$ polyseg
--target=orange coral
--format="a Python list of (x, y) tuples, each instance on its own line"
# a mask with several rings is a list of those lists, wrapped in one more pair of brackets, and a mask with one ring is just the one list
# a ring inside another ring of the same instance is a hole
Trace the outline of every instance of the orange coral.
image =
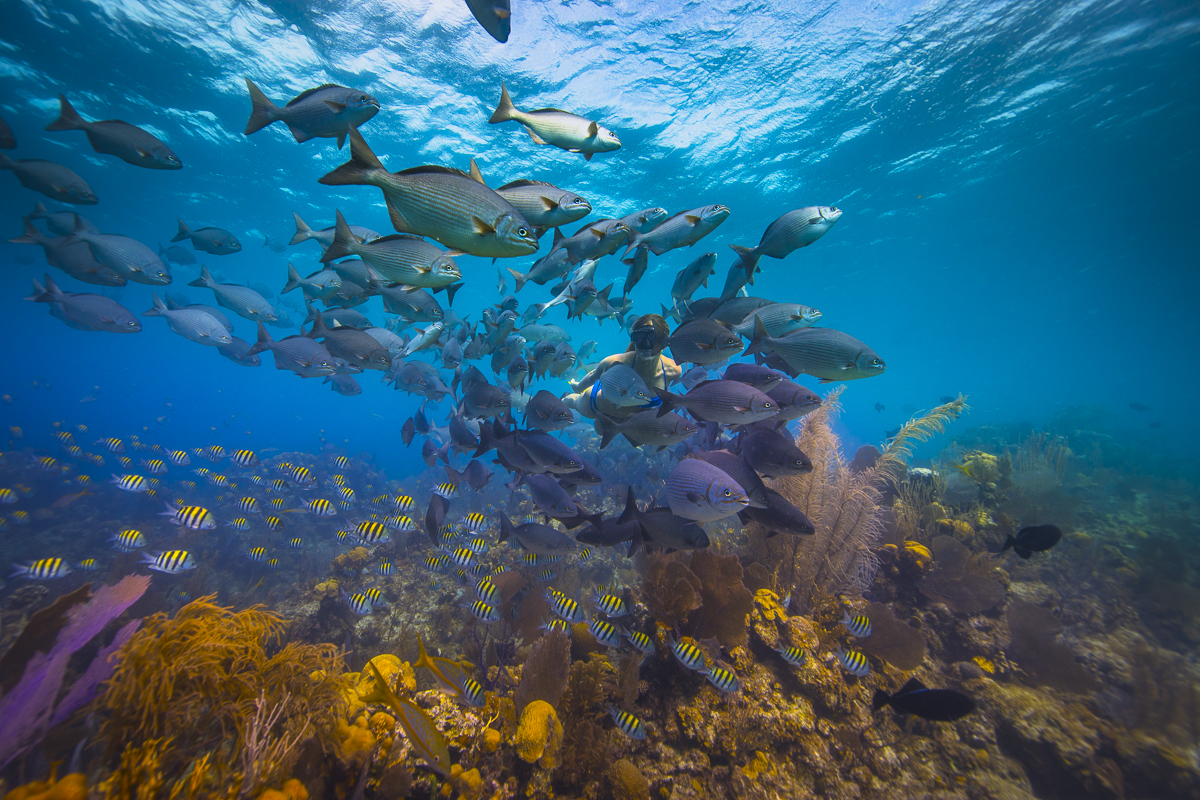
[(372, 558), (371, 553), (364, 547), (358, 546), (346, 553), (340, 554), (333, 559), (332, 566), (336, 569), (361, 569), (371, 562)]
[(16, 788), (4, 795), (4, 800), (86, 800), (87, 796), (86, 776), (81, 773), (72, 773), (55, 782), (53, 774), (49, 781), (35, 781)]

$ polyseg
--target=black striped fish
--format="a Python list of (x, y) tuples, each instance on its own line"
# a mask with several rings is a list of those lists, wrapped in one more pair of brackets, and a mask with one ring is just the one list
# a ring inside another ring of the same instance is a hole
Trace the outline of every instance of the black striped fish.
[(690, 670), (698, 671), (704, 669), (707, 661), (703, 651), (690, 642), (681, 640), (670, 642), (672, 652), (680, 663)]
[(367, 521), (363, 521), (356, 525), (354, 533), (357, 538), (364, 544), (381, 544), (390, 542), (391, 537), (387, 527), (379, 522)]
[(174, 575), (187, 570), (195, 569), (197, 565), (194, 559), (188, 551), (182, 550), (171, 550), (150, 554), (143, 554), (143, 563), (152, 570)]
[(247, 496), (241, 498), (235, 502), (235, 507), (240, 511), (247, 513), (260, 513), (259, 501), (253, 497)]
[(457, 498), (459, 494), (457, 487), (453, 484), (447, 483), (443, 483), (435, 486), (432, 490), (434, 494), (449, 500)]
[(216, 527), (216, 522), (212, 514), (205, 508), (198, 506), (175, 506), (166, 502), (167, 511), (160, 512), (159, 516), (168, 516), (171, 523), (192, 529), (199, 530), (212, 529)]
[(610, 617), (620, 617), (628, 614), (629, 610), (622, 598), (613, 595), (603, 594), (594, 591), (591, 600), (591, 601), (601, 612)]
[(625, 631), (624, 635), (637, 650), (644, 654), (648, 654), (655, 651), (655, 646), (653, 641), (650, 636), (640, 631)]
[(451, 562), (458, 566), (467, 567), (471, 565), (475, 558), (475, 553), (469, 549), (463, 548), (457, 548), (448, 554)]
[(131, 552), (140, 548), (146, 546), (146, 540), (143, 534), (139, 531), (135, 529), (125, 529), (110, 537), (109, 541), (114, 543), (114, 548), (123, 552)]
[(779, 653), (785, 661), (794, 666), (802, 666), (806, 658), (805, 651), (800, 647), (785, 647), (775, 648), (775, 652)]
[(624, 734), (632, 739), (639, 740), (644, 740), (646, 737), (644, 727), (640, 719), (629, 713), (611, 706), (608, 709), (617, 726)]
[(551, 589), (547, 593), (547, 599), (550, 604), (551, 611), (557, 616), (571, 623), (583, 622), (586, 618), (582, 609), (578, 603), (566, 596)]
[(243, 468), (255, 466), (259, 464), (259, 460), (257, 456), (252, 450), (240, 449), (233, 452), (230, 457), (234, 463)]
[(249, 529), (249, 525), (248, 520), (239, 517), (226, 522), (225, 525), (239, 531), (245, 531)]
[(114, 437), (98, 439), (94, 444), (100, 444), (108, 451), (115, 454), (120, 454), (126, 452), (126, 446), (122, 440)]
[(15, 565), (15, 570), (9, 578), (21, 577), (38, 580), (46, 580), (64, 577), (72, 572), (71, 567), (61, 558), (46, 558), (20, 565)]
[(99, 566), (95, 558), (89, 558), (81, 561), (76, 564), (76, 568), (82, 571), (88, 572), (95, 571), (99, 568)]
[(618, 629), (611, 623), (604, 620), (593, 618), (588, 621), (588, 628), (597, 641), (606, 646), (615, 648), (621, 646), (621, 638)]
[(180, 450), (173, 450), (166, 453), (167, 460), (178, 466), (182, 466), (190, 464), (190, 457), (186, 451)]
[(141, 460), (140, 466), (144, 467), (149, 474), (158, 475), (165, 474), (168, 468), (165, 462), (160, 459)]
[(394, 574), (395, 569), (393, 564), (387, 558), (382, 558), (377, 566), (378, 573), (382, 576), (389, 576)]
[(740, 690), (740, 682), (737, 677), (732, 671), (717, 666), (713, 666), (700, 670), (700, 674), (704, 675), (711, 683), (723, 692), (732, 693)]
[(423, 566), (430, 571), (441, 571), (449, 562), (449, 558), (444, 555), (432, 555), (426, 557), (423, 562)]
[(488, 520), (483, 514), (476, 512), (471, 512), (464, 517), (461, 523), (466, 530), (472, 533), (477, 533), (485, 528)]
[(245, 551), (247, 558), (252, 561), (258, 563), (266, 562), (266, 548), (260, 546)]
[(110, 483), (116, 485), (121, 490), (135, 493), (148, 491), (150, 486), (144, 477), (131, 474), (119, 475), (113, 474)]
[(348, 606), (355, 614), (364, 615), (371, 613), (372, 606), (366, 595), (360, 593), (357, 593), (347, 596), (346, 601)]
[(839, 648), (833, 652), (838, 660), (846, 671), (859, 677), (864, 677), (870, 673), (870, 666), (866, 657), (860, 652), (851, 650), (845, 651)]
[(496, 622), (501, 618), (496, 608), (480, 600), (476, 600), (469, 603), (462, 604), (478, 619), (485, 622)]
[(348, 470), (353, 469), (353, 464), (349, 458), (345, 456), (337, 456), (334, 460), (335, 466), (339, 469)]
[(303, 539), (299, 537), (295, 537), (289, 541), (288, 546), (290, 549), (301, 550), (304, 546)]
[(289, 476), (294, 483), (303, 489), (311, 488), (316, 482), (316, 478), (309, 469), (303, 466), (296, 466), (289, 471)]
[(281, 518), (274, 516), (269, 516), (265, 518), (264, 523), (269, 530), (274, 531), (281, 530), (286, 526)]
[(855, 638), (865, 638), (871, 636), (871, 622), (869, 618), (864, 615), (857, 615), (851, 616), (847, 610), (840, 622)]
[(321, 498), (305, 500), (305, 505), (308, 511), (317, 516), (327, 517), (336, 516), (337, 510), (329, 500)]

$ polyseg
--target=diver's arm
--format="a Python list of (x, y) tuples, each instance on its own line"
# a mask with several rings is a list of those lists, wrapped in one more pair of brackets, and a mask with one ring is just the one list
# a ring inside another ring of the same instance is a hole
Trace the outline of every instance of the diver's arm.
[(682, 376), (683, 372), (682, 368), (673, 360), (664, 356), (662, 360), (662, 368), (665, 387), (669, 390), (672, 384), (679, 381)]
[(595, 368), (582, 378), (575, 382), (570, 382), (569, 385), (573, 392), (580, 392), (590, 387), (601, 377), (603, 373), (619, 356), (608, 356), (599, 362)]

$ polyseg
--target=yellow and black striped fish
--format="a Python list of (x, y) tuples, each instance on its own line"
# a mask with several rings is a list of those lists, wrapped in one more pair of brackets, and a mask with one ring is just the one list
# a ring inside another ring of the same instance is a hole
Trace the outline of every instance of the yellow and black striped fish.
[(397, 495), (390, 500), (395, 510), (403, 512), (410, 513), (415, 509), (415, 502), (410, 496), (404, 495)]
[(646, 737), (644, 727), (640, 719), (629, 713), (610, 706), (609, 711), (613, 718), (618, 728), (627, 736), (636, 740), (644, 740)]
[(249, 524), (247, 519), (240, 517), (226, 522), (225, 524), (237, 531), (245, 531), (249, 529)]
[(440, 496), (448, 500), (454, 499), (458, 497), (459, 493), (456, 485), (448, 483), (443, 483), (435, 485), (432, 490), (433, 494)]
[(342, 486), (337, 489), (340, 498), (343, 502), (352, 503), (356, 501), (355, 493), (352, 488)]
[(629, 612), (628, 608), (622, 598), (612, 595), (594, 592), (592, 598), (592, 602), (601, 612), (610, 617), (619, 617), (627, 615)]
[(262, 513), (257, 498), (246, 496), (237, 500), (234, 505), (240, 511), (247, 513)]
[(373, 587), (365, 590), (363, 593), (374, 608), (375, 607), (386, 606), (387, 602), (384, 598), (380, 589)]
[(150, 474), (157, 475), (165, 474), (168, 468), (166, 463), (160, 459), (153, 459), (147, 460), (143, 459), (140, 463)]
[(473, 533), (477, 533), (483, 529), (487, 523), (487, 519), (483, 514), (476, 512), (472, 512), (463, 517), (462, 524), (465, 529)]
[(739, 691), (740, 687), (740, 683), (737, 677), (732, 671), (716, 666), (712, 666), (700, 671), (712, 684), (722, 691), (731, 693)]
[(143, 563), (147, 565), (149, 569), (173, 575), (188, 570), (196, 568), (197, 564), (189, 552), (185, 550), (171, 550), (143, 556)]
[(388, 559), (384, 558), (380, 560), (377, 568), (378, 572), (381, 576), (389, 576), (394, 574), (395, 569), (393, 564)]
[(144, 477), (137, 475), (130, 474), (120, 475), (113, 474), (110, 482), (117, 486), (119, 489), (130, 492), (146, 492), (150, 487), (148, 483)]
[(271, 509), (279, 511), (285, 510), (288, 502), (283, 498), (273, 498), (268, 502)]
[(70, 456), (82, 460), (88, 458), (88, 454), (86, 453), (77, 445), (72, 444), (64, 448), (64, 451)]
[(550, 589), (548, 598), (552, 612), (563, 619), (573, 623), (584, 621), (586, 617), (582, 609), (577, 602), (559, 592)]
[(316, 498), (305, 501), (306, 508), (311, 513), (317, 516), (326, 517), (337, 515), (337, 510), (329, 500), (322, 498)]
[(118, 456), (117, 459), (118, 463), (123, 467), (127, 469), (131, 468), (133, 464), (132, 459), (126, 456)]
[(371, 521), (364, 521), (357, 524), (355, 528), (355, 535), (362, 542), (366, 544), (377, 544), (389, 542), (391, 537), (388, 528), (382, 523)]
[(671, 641), (671, 646), (672, 652), (680, 663), (691, 670), (702, 670), (706, 665), (706, 658), (703, 652), (693, 644), (686, 641)]
[(244, 468), (252, 467), (259, 464), (259, 460), (257, 456), (252, 450), (240, 449), (233, 452), (230, 457), (233, 462), (237, 465)]
[(308, 468), (303, 466), (295, 466), (289, 473), (290, 479), (298, 486), (304, 489), (314, 486), (316, 482), (316, 478)]
[(198, 506), (174, 506), (166, 503), (167, 512), (160, 512), (160, 516), (168, 516), (171, 523), (188, 528), (199, 530), (216, 528), (216, 521), (212, 514), (205, 508)]
[(223, 447), (216, 445), (212, 445), (205, 449), (202, 456), (215, 463), (225, 458), (227, 454)]
[(21, 577), (38, 580), (46, 580), (64, 577), (72, 572), (71, 568), (63, 558), (45, 558), (21, 565), (14, 565), (16, 570), (10, 577)]
[(10, 518), (13, 523), (24, 526), (30, 524), (30, 516), (26, 511), (22, 510), (14, 511)]
[(58, 464), (57, 460), (50, 456), (34, 457), (35, 463), (39, 469), (45, 472), (53, 472), (58, 470)]
[(113, 535), (109, 540), (114, 543), (114, 548), (123, 552), (130, 552), (146, 546), (146, 540), (144, 536), (140, 531), (130, 528)]
[(457, 548), (448, 554), (451, 562), (458, 566), (466, 567), (471, 565), (475, 558), (475, 553), (469, 549), (463, 548)]
[(286, 526), (281, 518), (274, 516), (267, 516), (264, 521), (265, 524), (269, 530), (274, 531), (281, 530)]
[(468, 676), (463, 679), (460, 687), (463, 698), (468, 705), (477, 708), (484, 706), (486, 702), (486, 696), (482, 685), (474, 679)]
[(111, 437), (97, 440), (94, 444), (100, 444), (107, 450), (112, 453), (117, 454), (123, 453), (127, 450), (124, 443), (120, 438)]
[(96, 571), (99, 567), (99, 566), (95, 558), (89, 558), (81, 561), (76, 564), (76, 568), (84, 572)]
[(16, 492), (8, 488), (0, 488), (0, 504), (12, 504), (17, 502), (21, 499)]
[(353, 469), (354, 466), (351, 460), (345, 456), (337, 456), (334, 460), (335, 466), (339, 469), (348, 470)]
[(476, 596), (481, 600), (491, 605), (496, 605), (499, 598), (499, 591), (497, 586), (488, 578), (484, 578), (476, 582), (474, 589)]
[(346, 543), (352, 534), (350, 530), (341, 529), (336, 532), (335, 535), (336, 540), (340, 543)]
[(262, 563), (267, 559), (265, 547), (261, 547), (250, 548), (246, 553), (247, 558), (252, 561), (259, 563)]
[(833, 652), (845, 670), (850, 673), (859, 677), (864, 677), (870, 673), (870, 666), (868, 660), (861, 652), (850, 650), (845, 652), (839, 648)]
[(297, 537), (290, 540), (288, 544), (288, 548), (299, 550), (304, 548), (303, 538)]
[(650, 636), (640, 631), (626, 631), (624, 634), (633, 646), (643, 654), (648, 654), (654, 652), (655, 646), (653, 641)]
[(333, 485), (339, 486), (345, 486), (345, 476), (340, 474), (335, 474), (328, 479)]
[(464, 605), (477, 619), (486, 622), (496, 622), (501, 618), (496, 608), (480, 600), (476, 600)]
[(372, 610), (371, 604), (367, 597), (361, 593), (358, 593), (347, 596), (346, 601), (350, 609), (355, 613), (361, 615), (369, 614)]
[(73, 435), (67, 431), (56, 431), (53, 435), (61, 444), (66, 445), (73, 443), (74, 439)]
[(266, 563), (268, 568), (278, 570), (281, 566), (280, 562), (278, 558), (270, 558)]
[(486, 551), (488, 546), (486, 540), (482, 537), (474, 537), (465, 541), (462, 546), (470, 550), (478, 555)]
[(582, 564), (588, 562), (593, 558), (594, 554), (590, 547), (586, 547), (578, 554), (578, 563)]
[(405, 532), (416, 530), (415, 522), (409, 517), (402, 515), (387, 517), (383, 520), (383, 524), (398, 531)]
[(801, 648), (788, 646), (786, 647), (775, 648), (775, 652), (779, 653), (785, 661), (794, 666), (802, 666), (806, 657), (805, 651)]
[(541, 582), (548, 583), (554, 580), (557, 576), (555, 571), (550, 568), (543, 568), (537, 575), (537, 579)]
[(443, 555), (430, 555), (425, 558), (423, 562), (424, 567), (432, 571), (440, 571), (448, 564), (449, 560), (447, 556)]
[(866, 615), (857, 615), (851, 616), (848, 612), (844, 612), (843, 618), (840, 622), (855, 638), (865, 638), (871, 636), (871, 621)]
[(597, 641), (606, 646), (615, 648), (621, 646), (621, 639), (620, 634), (616, 627), (611, 623), (605, 620), (593, 618), (588, 621), (588, 628)]
[(540, 629), (547, 631), (548, 633), (559, 632), (570, 635), (571, 627), (569, 623), (561, 619), (552, 619), (540, 625)]

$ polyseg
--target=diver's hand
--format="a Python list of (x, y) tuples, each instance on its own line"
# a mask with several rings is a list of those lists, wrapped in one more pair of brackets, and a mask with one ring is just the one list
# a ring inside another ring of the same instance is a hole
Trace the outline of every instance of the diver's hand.
[(576, 381), (569, 381), (568, 384), (572, 392), (577, 393), (580, 391), (580, 383)]

